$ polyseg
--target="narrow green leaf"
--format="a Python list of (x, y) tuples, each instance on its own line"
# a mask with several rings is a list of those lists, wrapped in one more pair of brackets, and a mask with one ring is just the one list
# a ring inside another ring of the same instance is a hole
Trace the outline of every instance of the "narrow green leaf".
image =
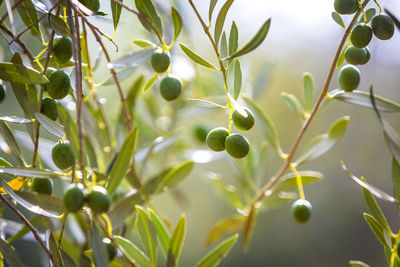
[(30, 0), (22, 0), (17, 7), (17, 10), (20, 16), (26, 27), (31, 27), (29, 26), (33, 25), (30, 29), (31, 33), (36, 36), (40, 38), (41, 36), (39, 25), (37, 22), (38, 20), (38, 15), (36, 11), (35, 7), (32, 1)]
[(265, 39), (268, 33), (270, 27), (271, 21), (271, 19), (268, 19), (261, 27), (252, 39), (240, 49), (232, 55), (225, 59), (229, 59), (241, 56), (250, 52), (257, 48)]
[(238, 48), (238, 44), (239, 34), (238, 29), (236, 25), (235, 21), (232, 21), (232, 23), (229, 36), (229, 56), (233, 55), (236, 52)]
[(236, 101), (238, 97), (239, 97), (242, 86), (242, 73), (240, 61), (237, 59), (236, 58), (234, 65), (234, 98)]
[(281, 92), (281, 95), (286, 105), (301, 121), (304, 121), (306, 118), (306, 113), (303, 106), (295, 95), (286, 93), (287, 92)]
[(234, 0), (226, 0), (225, 4), (222, 7), (217, 17), (214, 32), (214, 40), (216, 44), (217, 48), (218, 46), (223, 29), (223, 28), (227, 14)]
[(392, 159), (392, 181), (394, 193), (395, 197), (397, 201), (397, 205), (399, 206), (400, 198), (400, 166), (396, 159), (393, 156)]
[[(370, 22), (373, 17), (374, 17), (376, 13), (376, 9), (374, 8), (370, 8), (366, 10), (365, 13), (367, 19), (366, 23)], [(363, 23), (364, 22), (364, 18), (365, 17), (361, 16), (359, 22), (359, 23)]]
[[(122, 10), (122, 6), (117, 3), (113, 1), (110, 1), (112, 14), (114, 29), (115, 30), (116, 30), (119, 22)], [(122, 4), (123, 0), (122, 0), (117, 0), (120, 1)]]
[(396, 159), (399, 163), (400, 161), (400, 134), (393, 128), (392, 128), (390, 124), (383, 120), (382, 119), (383, 132), (385, 140), (392, 154)]
[(219, 175), (209, 175), (209, 180), (210, 180), (213, 187), (217, 193), (225, 202), (229, 204), (236, 209), (239, 208), (239, 209), (243, 207), (243, 204), (241, 200), (238, 192), (235, 186), (228, 184), (227, 184), (223, 181)]
[(141, 267), (145, 267), (150, 266), (150, 262), (149, 258), (145, 255), (143, 251), (142, 251), (130, 241), (127, 239), (123, 237), (114, 235), (114, 237), (122, 248), (127, 253), (130, 258), (130, 261), (135, 263)]
[(155, 228), (157, 237), (161, 248), (164, 255), (166, 258), (168, 255), (168, 250), (171, 238), (169, 233), (166, 227), (162, 221), (159, 217), (153, 210), (149, 209), (149, 216)]
[(337, 13), (336, 12), (332, 12), (331, 15), (334, 21), (340, 26), (345, 29), (345, 26), (341, 16)]
[(187, 100), (193, 104), (199, 107), (206, 108), (213, 108), (211, 109), (218, 108), (226, 108), (226, 107), (217, 103), (210, 101), (202, 99), (200, 99), (188, 98)]
[(106, 251), (100, 234), (99, 229), (94, 219), (92, 222), (90, 232), (90, 246), (93, 252), (93, 259), (96, 267), (108, 267), (108, 261)]
[(345, 52), (348, 46), (348, 43), (343, 49), (340, 54), (338, 60), (336, 64), (337, 69), (339, 69), (343, 64), (345, 60)]
[(352, 267), (370, 267), (369, 265), (361, 261), (354, 260), (350, 260), (349, 263)]
[[(220, 57), (223, 58), (227, 56), (228, 56), (228, 46), (226, 32), (224, 31), (221, 38), (220, 47)], [(228, 62), (224, 61), (223, 64), (226, 69), (228, 65)]]
[(236, 234), (221, 242), (214, 248), (203, 258), (196, 264), (196, 267), (213, 267), (217, 266), (224, 257), (226, 257), (229, 252), (238, 239), (238, 234)]
[(137, 128), (134, 128), (129, 134), (126, 138), (122, 145), (114, 164), (111, 169), (108, 180), (107, 189), (111, 195), (117, 188), (121, 182), (126, 173), (129, 168), (132, 161), (136, 143), (137, 135)]
[(48, 118), (48, 117), (41, 113), (36, 112), (34, 115), (43, 128), (47, 130), (47, 131), (60, 139), (61, 139), (65, 136), (64, 127), (55, 121), (52, 120)]
[(139, 66), (140, 65), (149, 58), (150, 58), (153, 53), (155, 49), (155, 47), (150, 47), (152, 48), (147, 48), (137, 51), (130, 53), (129, 53), (121, 58), (114, 61), (113, 62), (108, 64), (108, 68), (122, 68)]
[[(351, 92), (347, 92), (343, 90), (335, 90), (329, 93), (329, 94), (333, 99), (356, 105), (373, 109), (373, 106), (370, 100), (369, 93), (359, 90), (355, 90)], [(383, 112), (400, 112), (400, 104), (380, 96), (374, 95), (375, 103), (378, 111)]]
[(217, 68), (210, 63), (208, 62), (196, 53), (194, 52), (186, 46), (184, 44), (180, 43), (179, 44), (184, 53), (195, 62), (206, 67), (211, 68), (215, 70), (219, 70)]
[(11, 122), (11, 123), (26, 124), (32, 123), (32, 120), (15, 116), (0, 116), (0, 121)]
[(249, 246), (253, 232), (256, 221), (257, 214), (257, 210), (255, 206), (251, 206), (250, 210), (246, 218), (248, 219), (246, 221), (244, 227), (243, 249), (244, 251), (248, 251)]
[(149, 258), (151, 263), (151, 266), (156, 266), (157, 254), (157, 241), (154, 226), (151, 221), (147, 213), (143, 207), (137, 205), (135, 206), (137, 213), (136, 226), (138, 230), (141, 240), (145, 248), (146, 256), (147, 254)]
[(146, 40), (133, 40), (135, 41), (131, 41), (135, 44), (143, 48), (148, 48), (150, 47), (155, 49), (158, 46), (150, 41)]
[(347, 128), (349, 120), (349, 116), (344, 116), (335, 121), (331, 126), (327, 134), (324, 134), (317, 136), (308, 143), (305, 148), (303, 153), (299, 157), (296, 161), (296, 164), (299, 165), (307, 161), (313, 160), (325, 154), (342, 138)]
[[(153, 25), (159, 35), (162, 36), (163, 34), (162, 22), (161, 19), (157, 13), (156, 9), (152, 1), (153, 0), (135, 0), (135, 5), (139, 12), (147, 16), (150, 21)], [(142, 24), (146, 27), (146, 23), (141, 20)]]
[(384, 228), (374, 217), (369, 214), (365, 213), (363, 213), (364, 218), (377, 238), (385, 247), (391, 248), (390, 241), (390, 235)]
[(31, 205), (40, 207), (45, 210), (59, 216), (64, 212), (64, 208), (63, 201), (61, 198), (54, 196), (35, 193), (34, 193), (27, 191), (14, 191), (16, 195), (17, 195), (21, 198), (27, 202), (29, 202)]
[(12, 152), (18, 161), (19, 163), (19, 165), (23, 166), (25, 165), (22, 153), (18, 144), (11, 130), (7, 124), (3, 121), (0, 121), (0, 132), (7, 144), (11, 149)]
[(351, 173), (344, 164), (342, 161), (341, 163), (342, 168), (350, 178), (362, 187), (368, 191), (373, 195), (378, 198), (386, 201), (395, 203), (396, 201), (397, 200), (385, 192), (363, 181)]
[(159, 76), (159, 73), (155, 73), (146, 83), (143, 88), (142, 91), (143, 92), (147, 91), (151, 86), (155, 83)]
[[(133, 73), (136, 69), (137, 68), (132, 67), (128, 67), (126, 68), (121, 70), (116, 73), (119, 82), (121, 82), (129, 78)], [(98, 87), (103, 86), (107, 86), (115, 84), (115, 80), (113, 76), (111, 74), (111, 76), (104, 80), (104, 81), (97, 85)]]
[(209, 21), (213, 20), (212, 19), (212, 15), (216, 5), (218, 1), (219, 0), (210, 0), (209, 11)]
[[(296, 176), (292, 173), (283, 176), (278, 184), (275, 185), (272, 190), (273, 193), (284, 191), (292, 190), (297, 188)], [(300, 171), (299, 173), (301, 177), (302, 183), (304, 185), (318, 181), (322, 179), (323, 178), (323, 174), (319, 172), (313, 171)]]
[(4, 180), (0, 179), (0, 181), (1, 185), (6, 192), (10, 195), (10, 197), (14, 200), (20, 205), (32, 212), (38, 214), (51, 218), (60, 218), (61, 214), (52, 212), (44, 209), (36, 204), (35, 202), (34, 204), (26, 200), (14, 191)]
[(303, 73), (303, 93), (305, 105), (305, 108), (308, 113), (311, 111), (313, 101), (315, 93), (314, 83), (313, 78), (310, 73)]
[(164, 178), (158, 185), (156, 192), (161, 192), (162, 190), (166, 190), (166, 188), (171, 188), (178, 184), (180, 182), (189, 175), (192, 170), (194, 166), (194, 162), (192, 161), (186, 161), (181, 164), (175, 167), (167, 173), (167, 174)]
[(178, 223), (175, 228), (170, 240), (168, 251), (167, 263), (167, 267), (171, 267), (178, 266), (178, 264), (179, 258), (184, 241), (186, 233), (186, 219), (184, 215), (183, 215)]
[(267, 140), (276, 150), (281, 151), (280, 147), (280, 143), (278, 137), (277, 131), (273, 122), (271, 119), (265, 112), (258, 103), (257, 103), (252, 99), (250, 97), (244, 96), (244, 100), (248, 103), (259, 121), (258, 125), (260, 125), (262, 129), (264, 135), (265, 135)]
[[(372, 215), (386, 230), (386, 231), (391, 232), (391, 230), (386, 218), (383, 213), (372, 194), (367, 190), (364, 188), (362, 188), (364, 199), (368, 208)], [(362, 178), (361, 180), (366, 183), (366, 180)]]
[(22, 267), (24, 266), (21, 261), (20, 257), (14, 247), (12, 246), (4, 240), (0, 238), (0, 250), (2, 255), (9, 266), (18, 267)]
[(11, 82), (15, 83), (26, 84), (43, 84), (48, 82), (48, 79), (44, 75), (37, 71), (31, 68), (26, 67), (20, 64), (9, 63), (7, 62), (2, 62), (0, 65), (0, 79)]
[(247, 218), (244, 216), (240, 214), (235, 214), (235, 215), (219, 220), (210, 230), (207, 235), (206, 240), (206, 245), (208, 246), (214, 243), (226, 234), (238, 231), (243, 228)]
[[(70, 32), (68, 24), (62, 19), (59, 17), (51, 13), (50, 12), (49, 17), (51, 19), (47, 20), (49, 24), (49, 25), (58, 35), (65, 36), (70, 36)], [(42, 16), (44, 14), (43, 12)]]
[[(53, 235), (51, 230), (50, 229), (45, 232), (45, 240), (46, 246), (53, 256), (55, 261), (58, 263), (58, 266), (63, 266), (67, 267), (64, 262), (59, 249), (58, 250), (58, 245)], [(52, 266), (54, 265), (50, 264), (51, 267), (54, 267)]]
[(174, 32), (173, 39), (172, 43), (173, 42), (176, 40), (180, 33), (182, 29), (182, 20), (181, 16), (177, 10), (173, 7), (171, 7), (171, 17), (173, 22)]

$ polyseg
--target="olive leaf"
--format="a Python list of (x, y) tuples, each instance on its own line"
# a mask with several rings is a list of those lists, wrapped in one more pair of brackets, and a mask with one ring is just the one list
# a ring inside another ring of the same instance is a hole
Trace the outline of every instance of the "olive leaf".
[(303, 73), (303, 93), (305, 105), (305, 109), (308, 113), (311, 111), (315, 90), (313, 78), (311, 74), (309, 73)]
[[(122, 10), (122, 6), (118, 4), (118, 3), (112, 0), (110, 1), (112, 14), (114, 30), (116, 30), (119, 22)], [(115, 0), (118, 1), (123, 2), (123, 0)]]
[(233, 55), (237, 50), (238, 48), (238, 44), (239, 34), (238, 29), (236, 25), (235, 21), (232, 21), (232, 23), (229, 36), (229, 55)]
[(390, 248), (391, 248), (390, 233), (386, 231), (382, 225), (372, 216), (370, 214), (364, 213), (363, 214), (364, 218), (377, 238), (385, 247)]
[(207, 235), (205, 243), (208, 246), (214, 243), (226, 234), (238, 231), (243, 228), (244, 225), (246, 221), (246, 216), (239, 214), (235, 214), (235, 215), (224, 218), (218, 221), (209, 231)]
[(369, 265), (361, 261), (351, 260), (350, 259), (349, 264), (353, 267), (370, 267)]
[(234, 0), (227, 0), (223, 6), (222, 7), (217, 17), (215, 25), (214, 34), (214, 40), (217, 48), (218, 46), (223, 29), (223, 28), (227, 14)]
[(0, 79), (5, 81), (9, 81), (14, 83), (25, 84), (43, 84), (48, 83), (48, 79), (44, 75), (37, 71), (31, 68), (26, 67), (20, 64), (10, 63), (6, 62), (2, 62), (0, 65)]
[(303, 106), (295, 95), (286, 93), (287, 92), (281, 92), (281, 95), (287, 107), (302, 121), (304, 121), (306, 118), (306, 113)]
[(114, 235), (114, 237), (117, 241), (118, 243), (126, 253), (130, 259), (129, 259), (132, 263), (136, 263), (137, 264), (141, 267), (145, 267), (150, 266), (150, 261), (143, 251), (142, 251), (134, 244), (129, 240), (125, 238), (120, 236)]
[[(149, 19), (153, 26), (156, 32), (162, 37), (163, 33), (162, 22), (152, 1), (153, 0), (135, 0), (135, 4), (138, 11), (144, 15)], [(148, 26), (148, 22), (139, 17), (140, 20), (144, 27), (150, 31), (154, 31), (152, 30), (154, 29)]]
[(24, 266), (21, 261), (20, 257), (14, 247), (7, 242), (1, 238), (0, 239), (0, 250), (2, 255), (9, 266), (18, 267), (22, 267)]
[(343, 21), (340, 15), (336, 12), (332, 12), (331, 15), (334, 21), (340, 26), (345, 29), (345, 26)]
[(179, 43), (180, 46), (184, 53), (195, 62), (203, 66), (214, 69), (214, 70), (218, 70), (217, 68), (207, 61), (201, 57), (201, 56), (194, 52), (189, 48), (183, 44), (181, 43)]
[(52, 134), (60, 139), (61, 139), (65, 136), (64, 127), (60, 124), (52, 120), (43, 114), (41, 113), (36, 112), (34, 115), (43, 128), (47, 130), (50, 134)]
[(102, 238), (100, 234), (99, 229), (95, 220), (92, 220), (92, 221), (90, 229), (91, 234), (90, 237), (90, 247), (92, 248), (93, 254), (93, 258), (95, 265), (95, 266), (104, 267), (108, 267), (108, 261), (106, 251), (104, 245), (102, 241)]
[(172, 43), (173, 42), (176, 40), (180, 33), (182, 29), (182, 20), (181, 16), (177, 10), (173, 7), (171, 7), (171, 17), (173, 22), (174, 32)]
[(182, 214), (181, 218), (177, 224), (171, 237), (168, 249), (167, 265), (165, 266), (169, 267), (173, 267), (178, 266), (178, 262), (186, 234), (186, 217)]
[(37, 24), (38, 18), (38, 14), (37, 14), (35, 6), (31, 0), (22, 0), (17, 7), (17, 10), (22, 20), (27, 27), (31, 27), (30, 30), (32, 34), (40, 38), (41, 36), (40, 28), (38, 22)]
[(152, 222), (156, 231), (157, 238), (159, 242), (162, 251), (165, 257), (168, 257), (168, 250), (171, 238), (171, 237), (165, 225), (164, 224), (161, 219), (153, 210), (149, 209), (148, 211), (150, 219)]
[(211, 21), (213, 12), (218, 1), (219, 0), (210, 0), (209, 9), (209, 21)]
[(218, 265), (222, 259), (226, 257), (229, 252), (236, 242), (238, 238), (238, 234), (236, 234), (230, 237), (229, 237), (220, 243), (203, 257), (195, 266), (198, 267), (214, 267)]
[(239, 97), (242, 86), (242, 72), (240, 62), (238, 59), (236, 59), (234, 65), (234, 98), (236, 101), (238, 97)]
[(148, 214), (144, 208), (138, 205), (135, 206), (137, 212), (136, 225), (142, 242), (145, 248), (146, 256), (147, 254), (150, 260), (151, 266), (156, 266), (157, 256), (157, 240), (154, 229), (154, 226), (150, 219)]

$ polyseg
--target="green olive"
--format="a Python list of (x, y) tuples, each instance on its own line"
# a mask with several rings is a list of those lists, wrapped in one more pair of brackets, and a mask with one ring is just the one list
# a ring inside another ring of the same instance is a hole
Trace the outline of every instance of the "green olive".
[(107, 192), (104, 188), (99, 186), (95, 186), (87, 195), (86, 198), (86, 202), (91, 209), (92, 209), (93, 213), (97, 214), (106, 213), (109, 209), (111, 204), (111, 200)]
[(232, 117), (233, 122), (236, 127), (237, 128), (244, 131), (250, 130), (254, 125), (255, 121), (254, 116), (250, 109), (249, 110), (246, 106), (245, 109), (244, 107), (246, 114), (247, 112), (247, 117), (246, 117), (241, 114), (236, 110), (233, 112)]
[(292, 213), (295, 220), (300, 223), (304, 223), (308, 221), (311, 217), (312, 206), (310, 202), (304, 199), (297, 199), (292, 205)]
[(159, 73), (161, 73), (165, 72), (168, 68), (170, 64), (170, 57), (168, 52), (166, 51), (155, 51), (152, 56), (151, 59), (151, 63), (153, 70)]
[(83, 206), (85, 201), (85, 196), (84, 189), (82, 184), (71, 184), (68, 188), (64, 195), (63, 201), (64, 205), (64, 206), (68, 212), (76, 212), (82, 209)]
[(52, 159), (54, 163), (58, 168), (62, 170), (72, 167), (75, 161), (75, 157), (69, 144), (65, 143), (58, 143), (53, 147), (52, 152)]
[(197, 140), (201, 143), (207, 142), (206, 141), (207, 135), (210, 130), (208, 126), (198, 123), (200, 124), (196, 124), (193, 128), (193, 134), (196, 139)]
[(53, 72), (48, 76), (49, 81), (46, 85), (46, 89), (50, 97), (54, 99), (61, 99), (68, 95), (71, 86), (70, 82), (70, 78), (69, 74), (62, 70), (58, 70), (58, 71)]
[(358, 1), (356, 0), (335, 0), (334, 3), (334, 8), (337, 13), (342, 14), (352, 14), (358, 10), (359, 8)]
[(214, 151), (223, 151), (225, 148), (225, 141), (227, 136), (229, 135), (228, 130), (222, 127), (217, 127), (219, 128), (215, 128), (209, 132), (206, 138), (206, 142), (209, 148), (213, 150)]
[(52, 52), (54, 55), (56, 59), (59, 64), (64, 64), (68, 62), (71, 58), (73, 54), (72, 49), (72, 42), (70, 38), (69, 37), (61, 36), (56, 36), (54, 39), (53, 43)]
[(346, 61), (350, 64), (357, 65), (366, 64), (368, 61), (370, 57), (369, 49), (367, 47), (363, 48), (357, 48), (353, 46), (348, 47), (345, 52), (345, 57)]
[(5, 88), (3, 84), (0, 84), (0, 103), (3, 102), (6, 96), (6, 92)]
[(225, 148), (229, 155), (235, 158), (242, 158), (246, 156), (249, 152), (250, 148), (250, 145), (248, 141), (243, 135), (235, 133), (228, 136), (225, 141)]
[(33, 192), (36, 192), (42, 194), (51, 195), (54, 187), (54, 183), (53, 183), (52, 179), (48, 178), (34, 178), (31, 183), (30, 188)]
[(351, 43), (352, 43), (354, 47), (361, 48), (362, 48), (368, 45), (370, 42), (372, 38), (372, 29), (371, 27), (367, 25), (363, 25), (359, 24), (352, 30), (350, 37)]
[(58, 116), (58, 111), (57, 102), (54, 100), (50, 98), (45, 98), (44, 100), (43, 98), (41, 105), (40, 112), (49, 118), (54, 121), (56, 121)]
[(171, 101), (175, 99), (181, 94), (182, 88), (182, 83), (178, 76), (173, 75), (169, 75), (164, 78), (163, 79), (160, 84), (160, 93), (163, 98), (168, 101)]
[(393, 21), (392, 20), (388, 15), (384, 14), (380, 14), (373, 17), (371, 21), (371, 24), (374, 35), (379, 39), (383, 40), (387, 40), (391, 38), (393, 35), (395, 30)]
[(360, 72), (357, 67), (356, 67), (352, 65), (345, 65), (340, 69), (338, 78), (340, 87), (344, 90), (347, 91), (352, 91), (357, 88), (360, 82)]

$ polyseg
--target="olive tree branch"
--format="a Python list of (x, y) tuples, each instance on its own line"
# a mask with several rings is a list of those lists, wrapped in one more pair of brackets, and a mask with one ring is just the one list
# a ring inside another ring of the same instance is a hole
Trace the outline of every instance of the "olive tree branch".
[(264, 185), (257, 195), (253, 201), (251, 205), (251, 209), (253, 209), (258, 201), (260, 201), (264, 196), (266, 192), (276, 184), (291, 164), (296, 151), (304, 135), (310, 124), (314, 118), (318, 110), (328, 91), (330, 83), (332, 79), (336, 66), (338, 60), (341, 52), (354, 24), (356, 23), (362, 9), (367, 5), (370, 0), (365, 0), (362, 5), (362, 7), (356, 13), (348, 26), (345, 31), (338, 47), (336, 53), (329, 70), (328, 75), (325, 82), (320, 94), (312, 110), (308, 119), (304, 123), (296, 138), (294, 143), (291, 149), (286, 158), (285, 162), (275, 175)]
[[(21, 4), (22, 0), (18, 0), (11, 8), (12, 11), (16, 8)], [(1, 25), (8, 16), (9, 18), (9, 14), (8, 11), (5, 15), (4, 14), (2, 18), (1, 16), (0, 23)]]
[(223, 64), (223, 60), (221, 59), (220, 54), (218, 50), (218, 48), (210, 32), (209, 28), (204, 21), (201, 16), (199, 12), (194, 4), (192, 0), (188, 0), (200, 23), (201, 24), (204, 31), (211, 43), (215, 52), (217, 58), (220, 66), (220, 70), (223, 76), (224, 83), (224, 87), (227, 95), (228, 106), (229, 110), (229, 125), (228, 130), (229, 134), (231, 133), (232, 123), (232, 108), (231, 100), (229, 96), (229, 90), (227, 78), (227, 74), (226, 72), (227, 70)]
[(55, 266), (57, 266), (54, 258), (52, 254), (46, 246), (42, 239), (41, 238), (38, 231), (29, 221), (16, 207), (1, 194), (0, 195), (0, 200), (10, 208), (24, 223), (31, 231), (35, 238), (42, 247), (43, 249), (46, 253), (53, 264)]
[[(23, 50), (29, 58), (32, 61), (36, 60), (35, 59), (31, 52), (25, 44), (25, 43), (18, 39), (19, 40), (16, 40), (17, 43)], [(5, 33), (12, 38), (14, 38), (14, 34), (8, 29), (7, 28), (7, 27), (2, 24), (0, 24), (0, 29)]]

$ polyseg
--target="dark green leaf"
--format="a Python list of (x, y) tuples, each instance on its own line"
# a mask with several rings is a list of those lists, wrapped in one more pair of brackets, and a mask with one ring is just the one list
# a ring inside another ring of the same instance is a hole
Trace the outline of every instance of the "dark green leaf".
[(14, 191), (5, 181), (1, 179), (0, 182), (4, 190), (9, 194), (12, 199), (25, 208), (34, 213), (36, 213), (47, 217), (54, 218), (60, 218), (61, 214), (55, 213), (51, 211), (46, 210), (41, 207), (37, 205), (39, 203), (32, 203), (27, 200), (26, 200)]
[(9, 63), (7, 62), (2, 62), (0, 65), (0, 79), (5, 81), (9, 81), (14, 83), (27, 84), (43, 84), (48, 82), (47, 78), (39, 72), (31, 68), (26, 67), (20, 64)]
[(280, 143), (279, 140), (277, 132), (274, 124), (270, 117), (268, 116), (258, 103), (257, 103), (252, 99), (250, 97), (244, 96), (244, 100), (248, 103), (255, 114), (259, 122), (258, 124), (262, 129), (262, 131), (266, 138), (269, 143), (280, 153), (281, 153)]
[(343, 64), (345, 60), (345, 52), (347, 48), (349, 45), (348, 43), (343, 49), (340, 54), (338, 60), (336, 64), (336, 67), (339, 69)]
[(111, 194), (115, 191), (121, 182), (126, 173), (129, 168), (132, 161), (136, 143), (137, 135), (137, 129), (135, 128), (129, 134), (122, 145), (115, 162), (112, 167), (109, 175), (107, 187), (108, 192)]
[[(281, 178), (280, 182), (273, 187), (272, 192), (276, 193), (277, 192), (292, 190), (297, 188), (296, 176), (292, 173), (286, 175)], [(319, 172), (313, 171), (300, 171), (299, 173), (301, 177), (302, 183), (304, 185), (318, 181), (322, 179), (323, 178), (323, 174)]]
[(345, 26), (343, 21), (341, 17), (338, 13), (334, 12), (332, 12), (331, 15), (334, 21), (340, 26), (345, 29)]
[(219, 42), (223, 29), (224, 24), (225, 22), (226, 16), (234, 0), (226, 0), (225, 4), (222, 7), (217, 17), (214, 32), (214, 40), (216, 44), (217, 48), (219, 43)]
[(211, 22), (213, 12), (218, 1), (219, 0), (210, 0), (209, 11), (209, 21)]
[(181, 164), (175, 167), (167, 173), (167, 174), (163, 179), (158, 185), (156, 192), (159, 192), (168, 188), (170, 189), (176, 185), (189, 175), (192, 170), (194, 166), (194, 162), (192, 161), (186, 161)]
[(235, 232), (240, 230), (244, 225), (246, 221), (246, 217), (242, 215), (238, 214), (231, 216), (220, 220), (212, 227), (207, 235), (206, 242), (207, 246), (215, 242), (221, 238), (223, 236), (229, 233)]
[(399, 206), (400, 196), (400, 166), (396, 159), (393, 156), (392, 158), (392, 181), (394, 193), (396, 199)]
[(150, 261), (148, 257), (136, 246), (130, 241), (127, 239), (123, 237), (119, 236), (114, 236), (114, 237), (118, 242), (119, 244), (129, 256), (131, 258), (130, 261), (133, 262), (137, 263), (140, 267), (145, 267), (150, 266)]
[[(228, 56), (228, 46), (226, 32), (224, 31), (222, 35), (221, 41), (220, 44), (220, 57), (223, 58), (227, 56)], [(228, 64), (228, 62), (223, 62), (224, 67), (227, 68)]]
[(156, 233), (153, 225), (147, 213), (143, 207), (137, 205), (135, 206), (137, 213), (136, 226), (138, 230), (141, 240), (145, 248), (145, 251), (149, 258), (152, 266), (156, 266), (157, 254), (157, 244)]
[(298, 99), (295, 95), (286, 93), (287, 92), (282, 92), (281, 95), (286, 105), (291, 111), (295, 113), (296, 116), (302, 121), (304, 121), (306, 118), (306, 114), (304, 109), (302, 105)]
[(303, 93), (305, 105), (305, 108), (307, 112), (310, 112), (312, 107), (313, 100), (315, 92), (314, 83), (313, 78), (310, 73), (303, 73)]
[(11, 149), (12, 152), (18, 161), (20, 163), (18, 164), (22, 166), (25, 164), (24, 161), (22, 153), (18, 144), (16, 141), (14, 136), (9, 127), (5, 122), (1, 121), (0, 122), (0, 131), (3, 137), (7, 144)]
[[(391, 232), (390, 226), (388, 224), (387, 220), (372, 194), (367, 190), (364, 188), (362, 188), (364, 199), (367, 205), (368, 209), (371, 213), (374, 218), (387, 230), (385, 231)], [(366, 183), (365, 179), (362, 178), (361, 180)]]
[(94, 219), (92, 222), (90, 232), (90, 246), (93, 252), (93, 259), (96, 267), (108, 267), (108, 261), (106, 251), (100, 234), (99, 229)]
[(31, 33), (36, 36), (40, 38), (41, 36), (39, 25), (37, 22), (38, 18), (38, 14), (37, 13), (34, 5), (31, 0), (22, 0), (17, 7), (17, 10), (20, 15), (22, 20), (27, 28), (28, 27), (32, 25), (33, 25), (30, 29)]
[(61, 139), (65, 136), (64, 127), (55, 121), (52, 120), (48, 118), (48, 117), (41, 113), (36, 112), (34, 115), (43, 128), (47, 130), (47, 131), (60, 139)]
[(184, 44), (180, 43), (179, 44), (184, 53), (195, 62), (206, 67), (211, 68), (215, 70), (217, 70), (217, 68), (212, 65), (212, 64), (208, 62), (196, 53), (194, 52), (186, 46)]
[(369, 265), (363, 262), (354, 260), (350, 260), (352, 261), (349, 261), (349, 264), (353, 267), (370, 267)]
[(367, 21), (364, 21), (364, 16), (361, 16), (359, 22), (359, 23), (363, 23), (363, 22), (367, 23), (371, 21), (371, 19), (375, 16), (376, 12), (375, 8), (369, 8), (369, 9), (365, 11), (365, 13)]
[(239, 97), (242, 86), (242, 74), (240, 62), (238, 59), (236, 59), (234, 65), (234, 98), (236, 101), (238, 97)]
[[(372, 105), (370, 100), (369, 93), (363, 91), (355, 90), (351, 92), (346, 92), (343, 90), (335, 90), (329, 93), (331, 98), (352, 104), (373, 109), (373, 105)], [(375, 95), (374, 97), (377, 109), (381, 112), (400, 112), (400, 104), (397, 103), (383, 97)]]
[(237, 27), (235, 21), (232, 21), (232, 25), (230, 30), (229, 41), (229, 55), (232, 55), (237, 51), (238, 47), (238, 43), (239, 35)]
[[(114, 30), (116, 30), (119, 22), (122, 10), (122, 6), (115, 2), (111, 0), (110, 3), (111, 3), (111, 7), (113, 20)], [(122, 2), (124, 1), (122, 0), (116, 0)]]
[(214, 248), (203, 258), (196, 264), (196, 267), (213, 267), (217, 266), (224, 257), (226, 257), (229, 252), (238, 239), (238, 234), (236, 234), (230, 237), (229, 237), (220, 243)]
[(174, 30), (173, 42), (176, 40), (180, 33), (182, 29), (182, 20), (181, 16), (177, 10), (173, 7), (171, 7), (171, 17), (173, 22)]
[(161, 248), (164, 255), (166, 258), (168, 255), (168, 249), (170, 242), (171, 237), (166, 227), (162, 221), (159, 217), (153, 210), (149, 209), (149, 216), (155, 228), (157, 237)]
[[(150, 21), (158, 34), (161, 36), (163, 35), (162, 23), (161, 19), (157, 13), (156, 9), (153, 4), (152, 0), (135, 0), (135, 3), (136, 7), (140, 13), (144, 14)], [(142, 25), (144, 23), (145, 28), (146, 22), (142, 21)]]
[[(66, 267), (61, 256), (61, 254), (56, 241), (50, 229), (48, 230), (47, 230), (45, 234), (45, 238), (46, 246), (53, 256), (55, 261), (59, 264), (56, 265), (60, 266), (64, 266)], [(55, 265), (51, 264), (50, 263), (50, 267), (52, 267)]]
[(2, 255), (9, 266), (16, 267), (21, 267), (25, 266), (21, 263), (21, 260), (17, 252), (13, 246), (12, 246), (4, 240), (0, 238), (0, 250)]
[(175, 228), (170, 240), (168, 251), (167, 263), (167, 267), (171, 267), (178, 266), (178, 264), (179, 258), (184, 241), (186, 233), (186, 220), (185, 216), (182, 216)]
[(379, 241), (385, 246), (389, 248), (391, 247), (390, 242), (390, 235), (378, 221), (372, 216), (366, 213), (363, 213), (364, 218)]
[(350, 178), (362, 187), (368, 191), (373, 195), (378, 198), (386, 201), (395, 203), (396, 201), (397, 200), (385, 192), (363, 181), (357, 177), (352, 174), (347, 168), (342, 161), (341, 163), (342, 168)]
[(240, 49), (232, 55), (227, 58), (228, 59), (229, 59), (241, 56), (250, 52), (257, 48), (265, 39), (268, 33), (270, 27), (271, 21), (271, 19), (268, 19), (261, 27), (252, 39)]

